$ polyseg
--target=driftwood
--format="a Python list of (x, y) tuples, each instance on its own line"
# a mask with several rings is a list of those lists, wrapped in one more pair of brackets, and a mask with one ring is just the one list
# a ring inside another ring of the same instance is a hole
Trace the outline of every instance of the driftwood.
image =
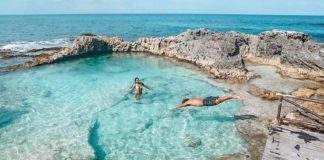
[[(304, 98), (288, 95), (284, 95), (279, 93), (276, 95), (280, 96), (280, 102), (278, 106), (277, 119), (277, 121), (279, 125), (282, 123), (287, 125), (291, 124), (296, 126), (299, 127), (307, 128), (312, 130), (316, 130), (323, 133), (324, 131), (324, 117), (316, 113), (315, 112), (300, 105), (294, 101), (289, 99), (289, 98), (297, 100), (306, 101), (308, 101), (316, 103), (324, 104), (324, 102), (323, 100)], [(283, 101), (285, 101), (291, 104), (295, 107), (301, 110), (307, 114), (302, 114), (305, 116), (315, 121), (316, 122), (308, 122), (297, 120), (293, 120), (286, 118), (282, 118), (281, 115), (281, 110)]]
[(286, 118), (281, 118), (281, 123), (287, 125), (292, 125), (301, 127), (320, 132), (320, 133), (324, 133), (324, 129), (323, 125), (316, 123), (307, 122), (299, 120), (293, 120)]

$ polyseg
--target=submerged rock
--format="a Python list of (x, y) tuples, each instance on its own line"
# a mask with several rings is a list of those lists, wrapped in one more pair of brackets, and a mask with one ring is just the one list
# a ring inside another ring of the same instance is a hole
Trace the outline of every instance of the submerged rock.
[(268, 100), (278, 100), (280, 97), (275, 94), (278, 92), (273, 91), (258, 87), (258, 86), (252, 84), (248, 86), (250, 87), (249, 88), (248, 91), (251, 95), (262, 98)]
[(191, 147), (195, 148), (201, 145), (202, 145), (202, 143), (200, 139), (189, 135), (185, 135), (185, 137), (183, 139), (183, 145), (187, 147)]

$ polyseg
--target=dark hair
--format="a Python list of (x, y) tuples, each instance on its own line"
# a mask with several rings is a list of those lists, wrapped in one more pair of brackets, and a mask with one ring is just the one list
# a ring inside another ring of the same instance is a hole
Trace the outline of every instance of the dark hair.
[(186, 98), (182, 100), (182, 104), (189, 100), (190, 99)]
[(135, 77), (134, 81), (139, 80), (139, 78), (137, 77)]

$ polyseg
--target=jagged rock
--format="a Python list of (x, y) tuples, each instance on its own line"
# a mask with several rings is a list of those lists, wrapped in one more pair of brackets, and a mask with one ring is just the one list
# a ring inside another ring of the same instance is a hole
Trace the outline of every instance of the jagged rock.
[(248, 80), (255, 75), (246, 71), (245, 67), (240, 54), (243, 48), (247, 47), (247, 41), (244, 35), (240, 33), (236, 32), (216, 33), (202, 29), (200, 30), (188, 31), (176, 36), (173, 36), (165, 38), (142, 38), (135, 42), (134, 46), (131, 51), (145, 52), (149, 52), (154, 54), (167, 56), (172, 57), (190, 62), (200, 66), (206, 69), (216, 77), (224, 79), (233, 78), (243, 80)]
[(62, 60), (66, 58), (77, 56), (87, 55), (96, 54), (110, 53), (113, 51), (112, 46), (108, 43), (105, 41), (110, 38), (108, 38), (99, 36), (80, 36), (76, 38), (71, 46), (67, 48), (65, 48), (57, 52), (50, 54), (45, 53), (33, 56), (33, 64), (34, 66), (43, 64), (52, 63), (52, 62)]
[(0, 54), (2, 57), (2, 59), (6, 60), (12, 58), (21, 56), (22, 53), (14, 51), (8, 50), (0, 50)]
[(268, 100), (278, 100), (280, 97), (275, 94), (278, 92), (273, 91), (258, 87), (258, 86), (251, 84), (249, 87), (248, 91), (251, 95), (255, 96)]
[(317, 43), (310, 40), (310, 36), (306, 34), (298, 32), (278, 31), (269, 31), (261, 33), (259, 36), (248, 35), (236, 32), (217, 33), (202, 29), (198, 30), (190, 30), (181, 34), (164, 38), (141, 38), (134, 42), (125, 41), (117, 37), (98, 36), (87, 34), (77, 37), (71, 46), (52, 53), (39, 54), (34, 56), (34, 61), (31, 66), (49, 63), (70, 57), (76, 56), (103, 53), (118, 52), (147, 52), (158, 55), (174, 58), (195, 64), (206, 70), (217, 78), (233, 80), (247, 81), (256, 75), (246, 70), (243, 59), (260, 64), (268, 64), (276, 66), (281, 74), (294, 78), (307, 79), (324, 82), (324, 44)]
[(70, 55), (68, 56), (77, 55), (81, 55), (86, 53), (89, 54), (95, 53), (110, 52), (112, 51), (112, 46), (104, 41), (103, 38), (94, 36), (81, 36), (77, 38), (74, 41), (72, 46), (68, 48), (70, 52), (65, 53), (65, 55)]
[(321, 82), (324, 82), (324, 44), (318, 43), (311, 41), (309, 35), (301, 32), (287, 31), (280, 31), (275, 30), (271, 31), (267, 31), (262, 33), (258, 36), (249, 36), (249, 49), (246, 50), (244, 56), (245, 59), (255, 63), (262, 64), (266, 64), (273, 65), (277, 67), (279, 72), (284, 75), (289, 77), (301, 79), (309, 79)]
[(1, 55), (2, 55), (2, 59), (9, 59), (13, 56), (9, 53), (11, 52), (2, 52)]
[(177, 58), (177, 59), (187, 61), (198, 65), (207, 70), (217, 78), (240, 80), (245, 81), (250, 79), (254, 74), (246, 70), (243, 62), (240, 53), (247, 45), (247, 41), (243, 34), (237, 32), (217, 33), (204, 30), (197, 30), (185, 32), (177, 36), (173, 36), (165, 38), (142, 38), (134, 42), (128, 42), (116, 37), (94, 36), (93, 35), (89, 36), (85, 35), (77, 37), (71, 46), (52, 54), (43, 53), (33, 57), (33, 65), (37, 65), (49, 63), (69, 57), (83, 55), (112, 52), (127, 52), (131, 51), (136, 52), (148, 52), (154, 54)]

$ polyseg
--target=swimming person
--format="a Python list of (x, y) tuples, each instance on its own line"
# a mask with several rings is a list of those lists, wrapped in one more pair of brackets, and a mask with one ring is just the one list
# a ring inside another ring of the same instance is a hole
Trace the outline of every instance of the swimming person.
[(221, 96), (223, 97), (215, 96), (215, 97), (213, 96), (207, 97), (203, 99), (204, 98), (196, 98), (184, 99), (181, 104), (177, 105), (176, 109), (177, 109), (189, 106), (199, 107), (208, 106), (212, 106), (217, 105), (227, 100), (234, 99), (242, 99), (242, 97), (238, 95), (228, 95), (226, 96)]
[(146, 88), (150, 90), (152, 90), (154, 89), (146, 85), (142, 82), (141, 83), (138, 77), (135, 78), (135, 83), (131, 86), (128, 92), (129, 93), (133, 90), (135, 89), (135, 99), (139, 100), (141, 98), (142, 94), (143, 87), (144, 88)]

